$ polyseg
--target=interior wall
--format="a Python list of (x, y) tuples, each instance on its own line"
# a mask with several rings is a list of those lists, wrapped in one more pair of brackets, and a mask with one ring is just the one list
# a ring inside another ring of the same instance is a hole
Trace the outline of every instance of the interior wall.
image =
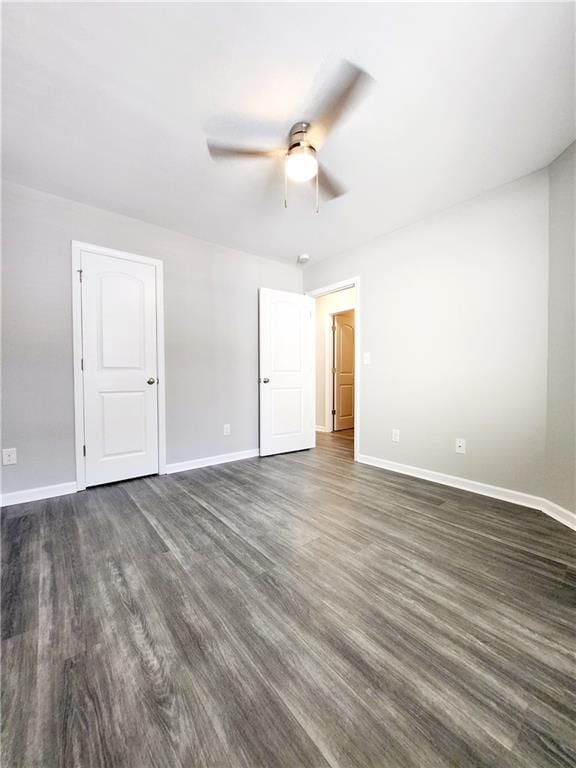
[(549, 305), (547, 431), (547, 452), (546, 497), (566, 509), (576, 512), (576, 334), (575, 296), (576, 284), (576, 143), (573, 143), (550, 167), (550, 240)]
[[(167, 424), (167, 461), (173, 463), (250, 449), (258, 446), (258, 389), (257, 304), (259, 286), (301, 292), (302, 269), (226, 248), (133, 219), (17, 185), (3, 185), (3, 447), (17, 447), (18, 464), (3, 468), (3, 493), (75, 481), (71, 272), (71, 240), (75, 239), (156, 258), (164, 261)], [(223, 423), (231, 424), (231, 436), (223, 436)]]
[[(541, 496), (546, 433), (548, 313), (548, 172), (543, 170), (368, 243), (341, 256), (307, 266), (303, 277), (306, 292), (359, 274), (362, 318), (360, 353), (370, 352), (371, 365), (363, 365), (360, 394), (359, 454), (444, 473)], [(467, 454), (455, 453), (455, 438), (466, 438)], [(391, 429), (400, 429), (400, 443), (391, 442)]]
[(355, 289), (353, 287), (322, 296), (316, 299), (316, 428), (322, 430), (328, 429), (329, 425), (326, 420), (326, 387), (327, 367), (329, 363), (326, 352), (326, 331), (331, 314), (354, 308), (355, 296)]

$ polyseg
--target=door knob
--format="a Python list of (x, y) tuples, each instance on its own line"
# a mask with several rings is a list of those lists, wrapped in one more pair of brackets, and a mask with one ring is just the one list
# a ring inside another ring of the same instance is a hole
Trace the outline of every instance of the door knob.
[(150, 377), (147, 381), (147, 383), (150, 385), (154, 385), (152, 384), (156, 383), (156, 379), (154, 377)]
[(268, 378), (263, 378), (262, 381), (264, 383), (269, 383), (270, 379)]

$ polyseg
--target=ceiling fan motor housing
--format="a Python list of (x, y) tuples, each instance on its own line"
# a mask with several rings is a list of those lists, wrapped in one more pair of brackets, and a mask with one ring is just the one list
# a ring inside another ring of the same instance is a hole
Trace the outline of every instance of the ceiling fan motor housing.
[(299, 146), (305, 146), (311, 149), (315, 152), (315, 148), (310, 142), (308, 138), (308, 131), (310, 127), (310, 123), (303, 121), (301, 121), (294, 124), (290, 130), (289, 139), (289, 152), (293, 149)]

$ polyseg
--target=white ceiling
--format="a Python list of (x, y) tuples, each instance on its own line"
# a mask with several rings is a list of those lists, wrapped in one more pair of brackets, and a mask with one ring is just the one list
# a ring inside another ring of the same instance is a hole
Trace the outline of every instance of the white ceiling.
[[(546, 165), (574, 139), (574, 7), (571, 3), (453, 4), (109, 4), (9, 4), (4, 4), (4, 176), (8, 179), (253, 253), (289, 261), (307, 251), (313, 261), (334, 254)], [(312, 190), (300, 187), (292, 193), (288, 210), (282, 206), (282, 175), (264, 160), (215, 165), (208, 157), (205, 137), (255, 144), (281, 145), (292, 123), (305, 117), (311, 94), (341, 56), (361, 65), (377, 82), (351, 117), (334, 132), (321, 152), (321, 160), (351, 191), (314, 212)]]

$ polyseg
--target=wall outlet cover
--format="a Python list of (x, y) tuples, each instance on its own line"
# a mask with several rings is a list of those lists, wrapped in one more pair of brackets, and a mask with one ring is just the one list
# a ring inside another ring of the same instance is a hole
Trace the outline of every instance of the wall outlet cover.
[(398, 443), (400, 442), (400, 430), (396, 428), (392, 428), (392, 441)]
[(364, 365), (370, 365), (371, 363), (371, 356), (370, 352), (364, 352), (363, 355), (363, 361)]
[(231, 433), (231, 429), (230, 424), (224, 424), (223, 430), (223, 434), (228, 437)]
[(2, 451), (2, 463), (4, 466), (13, 465), (17, 463), (17, 448), (3, 448)]
[(456, 438), (455, 443), (455, 451), (456, 453), (465, 454), (466, 452), (466, 440), (463, 438)]

